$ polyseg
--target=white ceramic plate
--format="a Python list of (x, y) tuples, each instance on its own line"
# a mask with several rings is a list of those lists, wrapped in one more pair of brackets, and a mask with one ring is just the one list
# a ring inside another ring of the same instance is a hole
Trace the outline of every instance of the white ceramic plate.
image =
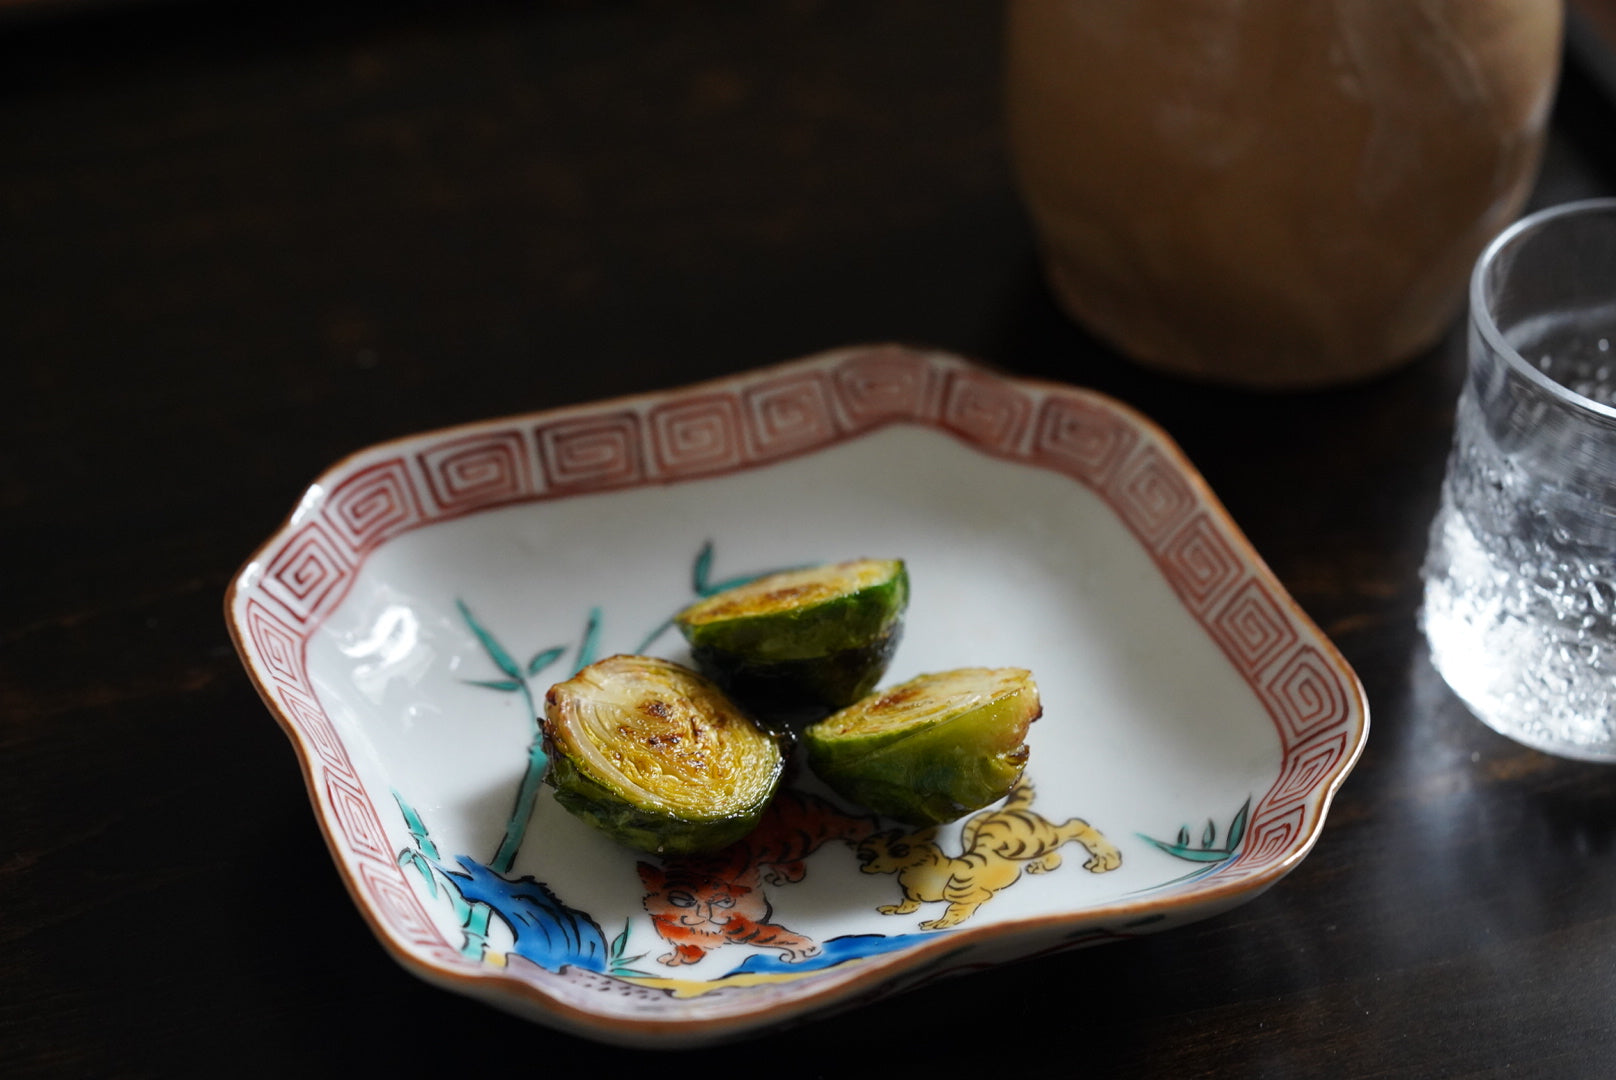
[[(316, 813), (348, 889), (389, 952), (427, 980), (565, 1030), (628, 1045), (688, 1045), (728, 1038), (994, 962), (1116, 940), (1210, 916), (1257, 895), (1297, 865), (1318, 837), (1330, 799), (1362, 749), (1369, 724), (1360, 684), (1340, 655), (1287, 596), (1165, 434), (1119, 403), (1072, 387), (1007, 378), (951, 356), (886, 346), (840, 351), (691, 388), (431, 432), (364, 450), (328, 470), (239, 574), (227, 599), (228, 620), (249, 673), (296, 748)], [(1046, 713), (1033, 727), (1023, 809), (915, 836), (882, 822), (880, 832), (802, 772), (794, 783), (795, 842), (756, 837), (720, 860), (660, 859), (624, 850), (565, 812), (541, 786), (533, 703), (586, 659), (632, 650), (689, 659), (668, 616), (730, 577), (857, 556), (905, 558), (913, 586), (905, 636), (885, 682), (958, 666), (1022, 666), (1035, 672)]]

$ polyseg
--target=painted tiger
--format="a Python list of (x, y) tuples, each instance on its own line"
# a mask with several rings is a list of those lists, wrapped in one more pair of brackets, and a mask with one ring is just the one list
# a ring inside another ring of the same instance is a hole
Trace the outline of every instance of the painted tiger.
[(660, 867), (641, 861), (636, 866), (647, 891), (643, 903), (659, 936), (671, 945), (673, 950), (657, 958), (666, 967), (694, 964), (725, 944), (743, 944), (778, 950), (783, 959), (796, 963), (820, 953), (820, 946), (811, 939), (771, 921), (773, 910), (761, 886), (800, 882), (806, 874), (805, 858), (827, 842), (840, 841), (853, 845), (875, 833), (876, 819), (850, 816), (823, 799), (790, 789), (780, 791), (751, 835), (711, 855), (668, 857)]
[(1001, 807), (980, 812), (968, 820), (961, 830), (962, 854), (952, 858), (935, 843), (935, 827), (908, 834), (897, 829), (873, 834), (860, 842), (857, 851), (863, 873), (896, 873), (904, 898), (899, 904), (878, 907), (881, 914), (898, 915), (916, 913), (924, 903), (945, 902), (949, 905), (940, 917), (919, 923), (926, 930), (948, 929), (966, 920), (997, 893), (1015, 883), (1022, 872), (1045, 873), (1058, 867), (1062, 860), (1056, 849), (1069, 842), (1078, 841), (1091, 855), (1083, 867), (1096, 874), (1116, 869), (1121, 864), (1121, 853), (1085, 821), (1073, 818), (1057, 826), (1030, 809), (1035, 794), (1030, 781), (1022, 780)]

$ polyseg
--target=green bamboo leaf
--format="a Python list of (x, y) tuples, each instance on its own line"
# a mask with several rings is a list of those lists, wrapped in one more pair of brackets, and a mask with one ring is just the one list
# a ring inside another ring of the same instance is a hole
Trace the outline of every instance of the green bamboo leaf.
[(415, 857), (413, 861), (416, 868), (428, 887), (430, 897), (436, 899), (438, 895), (438, 888), (436, 879), (428, 862), (420, 853), (414, 853)]
[(1189, 861), (1210, 863), (1223, 861), (1231, 855), (1231, 851), (1219, 849), (1200, 849), (1188, 847), (1187, 843), (1169, 844), (1142, 834), (1137, 834), (1142, 839), (1171, 856)]
[(522, 689), (522, 683), (514, 680), (462, 680), (467, 684), (500, 691), (517, 691)]
[(438, 850), (432, 840), (424, 823), (412, 806), (406, 802), (400, 793), (395, 788), (392, 793), (415, 843), (432, 861), (440, 858)]
[(492, 635), (479, 624), (464, 601), (457, 599), (456, 603), (464, 620), (498, 668), (513, 679), (521, 680), (523, 673), (514, 660)]
[(1250, 806), (1250, 798), (1249, 795), (1242, 807), (1230, 824), (1226, 841), (1227, 846), (1231, 851), (1238, 848), (1243, 838), (1247, 825)]
[(697, 595), (704, 596), (709, 595), (707, 585), (713, 554), (713, 542), (709, 539), (704, 544), (697, 555), (693, 567), (692, 578), (693, 590)]
[(548, 768), (548, 757), (544, 751), (542, 734), (536, 734), (529, 748), (529, 758), (501, 844), (488, 866), (498, 874), (506, 874), (513, 864), (525, 836), (525, 832), (540, 785)]
[(1186, 848), (1189, 846), (1190, 838), (1187, 827), (1181, 825), (1177, 839), (1177, 846), (1181, 848)]
[(425, 826), (412, 806), (408, 804), (397, 790), (393, 788), (391, 792), (411, 834), (418, 844), (427, 832)]
[(445, 887), (445, 894), (450, 901), (452, 911), (463, 926), (470, 917), (471, 906), (464, 898), (453, 879), (443, 876), (443, 880)]
[(674, 625), (675, 618), (671, 617), (665, 620), (644, 639), (635, 650), (637, 654), (646, 654), (657, 639)]
[(558, 646), (543, 651), (535, 655), (529, 662), (527, 666), (527, 674), (531, 676), (537, 674), (560, 658), (565, 651), (565, 647)]
[(1202, 837), (1202, 848), (1211, 848), (1216, 839), (1216, 827), (1212, 820), (1208, 819), (1207, 825)]
[(463, 925), (463, 942), (460, 950), (462, 955), (480, 959), (485, 955), (487, 947), (487, 930), (491, 909), (484, 904), (478, 903), (470, 911)]
[(428, 888), (430, 897), (435, 899), (437, 895), (437, 888), (430, 865), (420, 853), (411, 849), (405, 849), (399, 852), (396, 861), (401, 868), (413, 868), (422, 879)]
[(599, 634), (603, 611), (598, 607), (593, 607), (591, 611), (579, 649), (575, 672), (594, 662), (599, 642)]
[[(630, 920), (626, 919), (623, 929), (613, 940), (610, 947), (611, 955), (614, 959), (620, 957), (626, 947), (630, 929)], [(641, 958), (636, 956), (635, 960)]]

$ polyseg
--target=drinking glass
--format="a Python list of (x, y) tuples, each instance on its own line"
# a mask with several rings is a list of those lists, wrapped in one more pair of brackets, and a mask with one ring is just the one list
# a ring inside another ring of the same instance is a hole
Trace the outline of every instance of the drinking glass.
[(1471, 277), (1467, 376), (1457, 407), (1454, 443), (1424, 567), (1425, 591), (1421, 620), (1436, 668), (1479, 719), (1510, 738), (1556, 755), (1616, 763), (1616, 198), (1566, 204), (1528, 216), (1499, 235), (1482, 253)]

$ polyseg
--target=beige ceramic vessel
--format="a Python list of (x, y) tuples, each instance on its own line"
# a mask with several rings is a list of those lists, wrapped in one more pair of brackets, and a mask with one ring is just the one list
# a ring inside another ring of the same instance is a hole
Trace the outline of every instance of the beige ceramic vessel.
[(1051, 286), (1068, 313), (1142, 362), (1193, 376), (1260, 387), (1304, 387), (1351, 381), (1394, 367), (1434, 343), (1457, 313), (1469, 266), (1488, 239), (1517, 216), (1535, 177), (1557, 76), (1563, 17), (1562, 0), (1129, 0), (1014, 0), (1009, 4), (1007, 97), (1012, 151), (1026, 203), (1042, 238)]

